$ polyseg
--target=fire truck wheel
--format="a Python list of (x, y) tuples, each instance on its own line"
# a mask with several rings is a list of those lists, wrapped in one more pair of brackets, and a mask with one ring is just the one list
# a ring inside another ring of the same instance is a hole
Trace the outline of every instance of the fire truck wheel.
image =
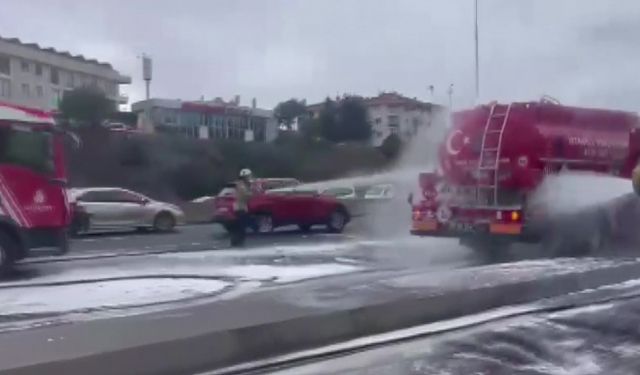
[(59, 245), (59, 255), (63, 255), (69, 252), (70, 248), (70, 241), (69, 234), (65, 231), (60, 231), (59, 236), (58, 247)]
[(11, 269), (17, 255), (19, 249), (19, 245), (13, 237), (4, 231), (0, 231), (0, 276), (4, 275), (7, 271)]
[(72, 221), (69, 227), (69, 233), (72, 237), (76, 237), (80, 235), (89, 231), (90, 225), (90, 219), (88, 215), (76, 215)]
[(309, 224), (301, 224), (299, 225), (298, 226), (300, 230), (300, 231), (304, 232), (308, 232), (310, 231), (312, 226)]

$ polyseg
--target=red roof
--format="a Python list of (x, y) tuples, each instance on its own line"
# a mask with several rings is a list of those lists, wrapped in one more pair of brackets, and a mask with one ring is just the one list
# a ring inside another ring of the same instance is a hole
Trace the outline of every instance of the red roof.
[(365, 99), (365, 103), (369, 106), (378, 106), (401, 107), (405, 107), (408, 109), (416, 109), (418, 108), (427, 109), (431, 108), (431, 103), (422, 102), (414, 98), (409, 98), (394, 92), (384, 92), (375, 97)]
[(183, 102), (181, 106), (181, 110), (190, 111), (204, 113), (216, 114), (239, 115), (247, 114), (250, 112), (248, 110), (238, 107), (234, 105), (224, 104), (209, 104), (194, 102)]

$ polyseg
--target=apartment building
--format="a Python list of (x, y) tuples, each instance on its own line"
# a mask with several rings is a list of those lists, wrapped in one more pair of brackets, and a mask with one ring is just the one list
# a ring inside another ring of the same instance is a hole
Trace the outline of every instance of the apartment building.
[(78, 87), (89, 86), (98, 88), (104, 92), (108, 98), (116, 104), (126, 104), (129, 99), (125, 96), (120, 94), (119, 85), (131, 83), (131, 78), (116, 71), (109, 63), (103, 62), (51, 48), (45, 48), (33, 43), (25, 43), (15, 38), (6, 38), (0, 37), (0, 101), (12, 103), (47, 110), (56, 110), (64, 92)]

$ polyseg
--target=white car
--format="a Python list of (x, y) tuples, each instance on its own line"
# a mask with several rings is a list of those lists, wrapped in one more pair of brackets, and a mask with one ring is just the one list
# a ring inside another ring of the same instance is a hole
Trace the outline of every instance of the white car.
[(320, 194), (325, 195), (329, 195), (334, 197), (338, 199), (356, 199), (356, 191), (354, 187), (348, 186), (344, 186), (342, 187), (330, 187), (320, 190)]
[(372, 186), (365, 192), (364, 199), (392, 199), (394, 196), (394, 189), (393, 185), (389, 184), (381, 184)]
[(100, 187), (96, 188), (69, 189), (69, 201), (74, 207), (74, 222), (71, 227), (77, 232), (85, 232), (93, 230), (122, 228), (153, 229), (164, 232), (172, 231), (176, 226), (185, 224), (185, 216), (183, 211), (177, 206), (167, 203), (153, 200), (139, 193), (120, 188)]

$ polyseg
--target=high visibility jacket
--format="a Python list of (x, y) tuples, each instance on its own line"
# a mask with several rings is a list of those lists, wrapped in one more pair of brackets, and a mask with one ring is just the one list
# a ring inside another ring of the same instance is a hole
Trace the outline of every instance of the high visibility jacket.
[(640, 164), (634, 168), (634, 169), (632, 173), (632, 181), (634, 192), (639, 195), (640, 195)]
[(250, 184), (244, 181), (240, 180), (235, 183), (235, 192), (234, 211), (248, 211), (248, 202), (251, 196), (251, 189)]

